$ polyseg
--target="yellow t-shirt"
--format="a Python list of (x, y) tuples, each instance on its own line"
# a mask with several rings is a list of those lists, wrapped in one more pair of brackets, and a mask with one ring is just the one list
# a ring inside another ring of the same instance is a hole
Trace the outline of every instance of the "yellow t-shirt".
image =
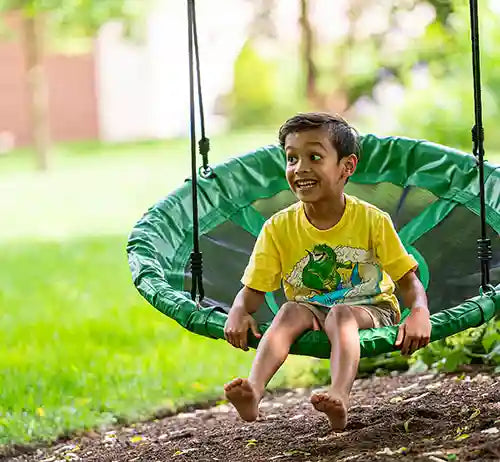
[(399, 321), (399, 305), (394, 292), (395, 286), (393, 281), (397, 281), (409, 271), (417, 267), (417, 263), (413, 256), (409, 255), (400, 241), (389, 215), (372, 205), (353, 196), (345, 195), (346, 205), (343, 215), (336, 225), (326, 230), (319, 230), (309, 222), (300, 201), (277, 213), (267, 220), (260, 233), (241, 281), (245, 285), (261, 292), (270, 292), (278, 289), (282, 279), (286, 298), (298, 302), (306, 302), (328, 307), (338, 304), (361, 305), (389, 305), (396, 313)]

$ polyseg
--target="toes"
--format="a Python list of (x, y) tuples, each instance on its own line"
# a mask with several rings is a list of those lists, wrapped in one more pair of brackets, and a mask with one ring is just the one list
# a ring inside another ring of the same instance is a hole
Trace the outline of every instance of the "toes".
[(230, 382), (225, 384), (224, 386), (224, 390), (226, 391), (230, 391), (232, 389), (236, 386), (238, 386), (241, 381), (241, 379), (235, 379)]
[(318, 394), (320, 393), (312, 395), (310, 399), (312, 403), (318, 403), (320, 402), (328, 399), (328, 395), (324, 394)]

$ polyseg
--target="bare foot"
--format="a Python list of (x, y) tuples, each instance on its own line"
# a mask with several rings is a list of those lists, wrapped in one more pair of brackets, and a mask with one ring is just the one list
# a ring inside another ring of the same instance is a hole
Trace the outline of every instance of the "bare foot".
[(228, 400), (234, 405), (241, 418), (246, 421), (255, 421), (258, 415), (258, 404), (260, 400), (248, 380), (248, 379), (237, 378), (224, 385), (225, 395)]
[(316, 410), (325, 413), (329, 420), (333, 431), (342, 431), (346, 427), (347, 421), (347, 400), (345, 400), (339, 395), (330, 392), (328, 393), (316, 393), (311, 396), (310, 400)]

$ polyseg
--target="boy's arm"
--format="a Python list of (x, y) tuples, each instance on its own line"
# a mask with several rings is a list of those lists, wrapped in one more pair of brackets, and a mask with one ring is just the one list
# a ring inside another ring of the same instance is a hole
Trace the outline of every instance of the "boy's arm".
[(224, 327), (224, 333), (226, 340), (236, 348), (240, 348), (246, 351), (248, 350), (248, 329), (252, 329), (253, 334), (258, 338), (262, 337), (257, 328), (257, 323), (251, 315), (257, 311), (260, 306), (264, 301), (265, 293), (245, 286), (238, 292), (234, 300)]
[(402, 354), (406, 355), (410, 355), (417, 350), (425, 346), (429, 343), (431, 331), (431, 326), (426, 294), (423, 286), (414, 271), (408, 271), (402, 278), (396, 281), (405, 306), (411, 309), (410, 315), (406, 319), (399, 327), (399, 329), (395, 345), (401, 349)]

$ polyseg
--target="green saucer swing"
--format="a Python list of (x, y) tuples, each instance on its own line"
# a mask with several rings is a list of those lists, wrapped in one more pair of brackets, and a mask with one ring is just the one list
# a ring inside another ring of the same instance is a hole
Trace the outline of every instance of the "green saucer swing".
[[(474, 59), (476, 107), (476, 124), (473, 131), (476, 157), (430, 142), (399, 137), (380, 138), (373, 135), (363, 136), (361, 142), (361, 160), (345, 191), (365, 200), (390, 213), (403, 243), (419, 263), (419, 276), (427, 291), (432, 323), (431, 342), (469, 328), (481, 325), (500, 313), (500, 168), (484, 161), (480, 107), (479, 56)], [(208, 167), (208, 141), (205, 136), (202, 116), (202, 141), (200, 145), (204, 161), (201, 174), (197, 175), (194, 124), (193, 43), (198, 54), (193, 0), (188, 0), (189, 36), (190, 40), (192, 179), (152, 206), (131, 231), (127, 247), (128, 257), (134, 283), (141, 295), (154, 307), (194, 333), (217, 339), (224, 339), (223, 329), (232, 300), (241, 286), (240, 279), (262, 225), (269, 216), (297, 200), (289, 190), (285, 177), (285, 155), (279, 146), (267, 146), (229, 160), (213, 168)], [(393, 351), (398, 326), (364, 330), (360, 332), (361, 355), (365, 357)], [(309, 331), (303, 334), (292, 346), (291, 353), (327, 358), (331, 352), (326, 333)], [(284, 300), (282, 291), (266, 294), (265, 303), (255, 315), (261, 331), (265, 331)], [(477, 20), (471, 8), (474, 53), (478, 53)], [(256, 347), (258, 341), (249, 331), (249, 346)], [(202, 114), (201, 91), (198, 66), (198, 89)], [(201, 254), (205, 257), (202, 271)], [(497, 246), (492, 251), (491, 240)]]

